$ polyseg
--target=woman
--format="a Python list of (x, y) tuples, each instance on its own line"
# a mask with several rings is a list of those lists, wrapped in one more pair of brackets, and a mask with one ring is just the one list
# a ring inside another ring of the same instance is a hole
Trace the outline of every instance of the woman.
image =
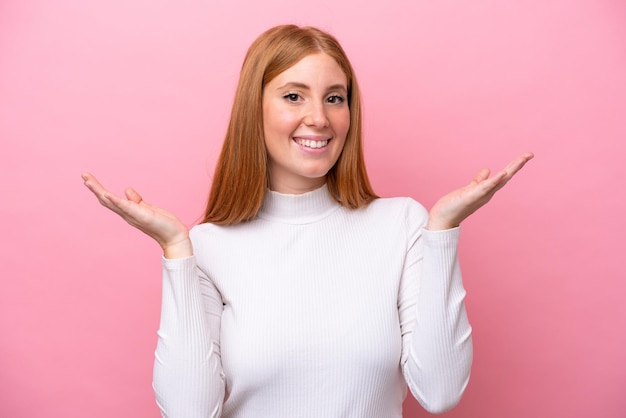
[(532, 157), (530, 153), (520, 156), (490, 179), (488, 169), (480, 171), (470, 184), (441, 198), (429, 212), (410, 198), (378, 199), (369, 184), (362, 155), (360, 96), (353, 69), (336, 39), (318, 29), (280, 26), (263, 33), (251, 46), (244, 62), (224, 145), (218, 162), (204, 221), (190, 231), (174, 215), (147, 203), (131, 188), (123, 199), (106, 190), (91, 174), (83, 174), (84, 182), (102, 204), (157, 241), (163, 249), (163, 302), (154, 372), (154, 390), (164, 417), (400, 417), (407, 386), (420, 403), (432, 413), (447, 410), (458, 402), (468, 382), (472, 357), (471, 330), (463, 303), (465, 295), (456, 253), (460, 222), (487, 202)]

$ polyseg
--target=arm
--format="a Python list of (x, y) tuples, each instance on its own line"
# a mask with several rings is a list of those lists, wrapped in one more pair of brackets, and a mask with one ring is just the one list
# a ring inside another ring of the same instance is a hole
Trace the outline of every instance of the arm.
[(460, 228), (436, 232), (423, 229), (423, 223), (416, 223), (417, 219), (426, 219), (426, 212), (420, 207), (421, 213), (411, 210), (407, 215), (407, 226), (409, 247), (401, 280), (399, 308), (403, 339), (402, 371), (412, 394), (425, 409), (433, 413), (443, 412), (455, 406), (459, 401), (468, 382), (472, 360), (471, 328), (467, 318), (464, 303), (465, 294), (457, 257), (457, 248)]
[(399, 307), (403, 339), (402, 367), (405, 378), (412, 393), (425, 409), (431, 412), (443, 412), (455, 406), (459, 401), (469, 381), (472, 357), (471, 327), (467, 318), (464, 302), (465, 294), (457, 254), (460, 223), (485, 204), (533, 157), (533, 153), (526, 153), (513, 160), (506, 168), (489, 179), (489, 169), (482, 169), (467, 186), (452, 192), (440, 199), (431, 209), (426, 228), (412, 226), (420, 217), (420, 213), (408, 214), (407, 225), (409, 247), (402, 279)]
[(220, 417), (225, 389), (225, 382), (221, 364), (219, 345), (219, 327), (222, 309), (222, 299), (212, 283), (197, 267), (194, 256), (184, 259), (170, 260), (163, 258), (163, 290), (161, 319), (155, 356), (153, 385), (158, 405), (164, 417), (179, 418), (197, 418)]
[(158, 404), (164, 417), (176, 418), (196, 418), (219, 417), (224, 395), (224, 381), (219, 352), (219, 328), (222, 306), (221, 298), (211, 282), (197, 267), (187, 227), (171, 213), (145, 202), (135, 190), (128, 188), (124, 197), (117, 196), (104, 188), (92, 174), (86, 173), (82, 175), (86, 187), (95, 195), (102, 205), (117, 214), (129, 224), (155, 240), (163, 250), (163, 288), (161, 320), (155, 357), (153, 385)]

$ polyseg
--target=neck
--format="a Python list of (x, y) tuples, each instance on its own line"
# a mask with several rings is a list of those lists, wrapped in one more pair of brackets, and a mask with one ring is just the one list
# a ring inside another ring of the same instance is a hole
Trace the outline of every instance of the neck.
[(267, 191), (264, 198), (264, 202), (258, 214), (259, 218), (283, 223), (294, 224), (304, 224), (318, 221), (328, 216), (342, 206), (331, 197), (325, 184), (317, 189), (307, 193), (297, 194), (285, 194), (274, 191)]
[(280, 181), (270, 178), (270, 190), (276, 192), (283, 194), (299, 195), (313, 191), (318, 189), (325, 185), (326, 181), (326, 177), (306, 179), (304, 182), (301, 178), (300, 181)]

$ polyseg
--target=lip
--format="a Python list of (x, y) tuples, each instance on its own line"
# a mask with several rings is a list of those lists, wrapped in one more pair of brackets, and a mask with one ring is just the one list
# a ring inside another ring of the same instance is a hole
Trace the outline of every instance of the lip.
[(321, 141), (326, 141), (324, 140), (330, 141), (331, 139), (330, 137), (321, 135), (296, 135), (292, 137), (293, 140), (300, 139), (308, 140)]
[[(302, 151), (310, 155), (321, 155), (326, 153), (330, 149), (329, 145), (332, 138), (327, 136), (317, 135), (298, 135), (292, 137), (293, 143)], [(327, 145), (321, 148), (312, 148), (298, 144), (298, 140), (321, 141), (327, 141)]]

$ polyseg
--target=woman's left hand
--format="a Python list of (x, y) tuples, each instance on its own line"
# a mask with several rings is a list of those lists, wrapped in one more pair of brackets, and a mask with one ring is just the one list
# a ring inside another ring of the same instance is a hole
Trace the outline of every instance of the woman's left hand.
[(501, 189), (534, 155), (531, 153), (525, 153), (516, 158), (507, 165), (507, 167), (489, 179), (490, 170), (486, 168), (479, 171), (472, 181), (467, 185), (448, 194), (441, 198), (431, 209), (428, 223), (426, 229), (431, 230), (441, 230), (453, 228), (459, 226), (461, 222), (489, 201), (499, 189)]

